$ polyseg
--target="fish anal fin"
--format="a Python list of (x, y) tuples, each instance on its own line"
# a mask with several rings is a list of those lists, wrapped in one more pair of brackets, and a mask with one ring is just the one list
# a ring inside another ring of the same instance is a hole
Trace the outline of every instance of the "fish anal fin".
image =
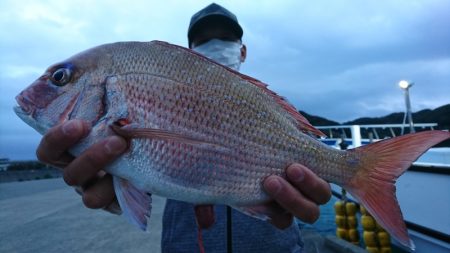
[(135, 225), (141, 229), (145, 231), (147, 228), (147, 220), (150, 216), (151, 212), (151, 201), (152, 203), (151, 195), (137, 188), (126, 180), (115, 176), (114, 175), (113, 180), (114, 188), (117, 199), (125, 217), (129, 222)]

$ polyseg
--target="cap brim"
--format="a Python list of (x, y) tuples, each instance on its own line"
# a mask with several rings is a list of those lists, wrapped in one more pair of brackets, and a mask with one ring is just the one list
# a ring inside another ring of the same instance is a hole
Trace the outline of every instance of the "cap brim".
[(212, 14), (202, 18), (195, 23), (189, 28), (188, 33), (188, 37), (189, 47), (191, 44), (193, 39), (198, 32), (202, 30), (206, 29), (210, 27), (219, 27), (227, 30), (231, 32), (236, 35), (237, 39), (242, 39), (243, 31), (240, 25), (235, 21), (223, 15), (216, 14)]

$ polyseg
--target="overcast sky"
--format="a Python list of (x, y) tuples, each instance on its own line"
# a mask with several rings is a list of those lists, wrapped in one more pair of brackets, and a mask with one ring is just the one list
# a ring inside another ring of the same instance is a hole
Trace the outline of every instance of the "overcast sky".
[[(415, 83), (411, 90), (412, 110), (416, 111), (427, 108), (431, 109), (450, 103), (450, 1), (446, 0), (350, 1), (237, 1), (215, 1), (236, 14), (244, 31), (243, 40), (248, 49), (248, 57), (241, 71), (269, 84), (271, 89), (286, 97), (300, 110), (341, 122), (364, 116), (374, 117), (404, 110), (403, 94), (397, 85), (399, 80), (406, 79)], [(153, 1), (149, 0), (103, 1), (51, 1), (15, 1), (1, 0), (0, 8), (0, 158), (7, 157), (13, 159), (33, 159), (40, 136), (13, 113), (12, 108), (16, 103), (14, 97), (40, 75), (50, 65), (88, 48), (110, 42), (135, 40), (139, 41), (162, 40), (186, 47), (187, 28), (191, 15), (212, 2), (208, 1)]]

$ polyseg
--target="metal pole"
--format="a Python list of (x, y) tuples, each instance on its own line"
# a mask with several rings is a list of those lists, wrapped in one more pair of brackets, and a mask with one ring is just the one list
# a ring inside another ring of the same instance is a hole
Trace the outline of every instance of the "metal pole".
[(227, 253), (231, 253), (233, 252), (232, 247), (233, 243), (232, 242), (232, 211), (231, 207), (227, 206), (226, 208), (227, 214)]
[(405, 101), (407, 110), (408, 120), (410, 128), (410, 133), (414, 133), (415, 132), (413, 124), (411, 108), (411, 105), (409, 95), (409, 88), (408, 86), (405, 90)]
[(400, 135), (403, 135), (405, 131), (405, 126), (407, 115), (407, 111), (405, 111), (403, 119), (401, 128), (401, 132)]
[(360, 126), (358, 125), (352, 125), (351, 127), (352, 143), (354, 148), (361, 146), (361, 139)]

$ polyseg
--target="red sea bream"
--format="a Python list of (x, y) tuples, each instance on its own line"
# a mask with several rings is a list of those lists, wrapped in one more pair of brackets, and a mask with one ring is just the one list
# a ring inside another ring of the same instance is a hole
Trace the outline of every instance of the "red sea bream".
[(379, 223), (404, 245), (413, 248), (395, 196), (395, 180), (428, 148), (450, 137), (450, 133), (442, 131), (427, 131), (394, 138), (347, 151), (335, 150), (319, 142), (313, 135), (322, 135), (287, 101), (270, 90), (261, 82), (213, 62), (190, 50), (163, 42), (124, 42), (102, 45), (83, 52), (48, 68), (44, 74), (16, 97), (19, 105), (15, 110), (19, 117), (42, 134), (52, 127), (70, 119), (82, 119), (91, 122), (93, 127), (89, 136), (70, 151), (77, 156), (89, 146), (107, 136), (117, 134), (124, 136), (129, 140), (129, 150), (106, 169), (114, 176), (114, 184), (117, 197), (126, 217), (142, 228), (146, 228), (146, 218), (150, 211), (150, 193), (198, 204), (226, 204), (255, 217), (268, 219), (268, 212), (254, 207), (270, 200), (262, 187), (262, 181), (269, 175), (285, 176), (284, 168), (293, 163), (304, 164), (322, 178), (345, 188), (369, 210)]

